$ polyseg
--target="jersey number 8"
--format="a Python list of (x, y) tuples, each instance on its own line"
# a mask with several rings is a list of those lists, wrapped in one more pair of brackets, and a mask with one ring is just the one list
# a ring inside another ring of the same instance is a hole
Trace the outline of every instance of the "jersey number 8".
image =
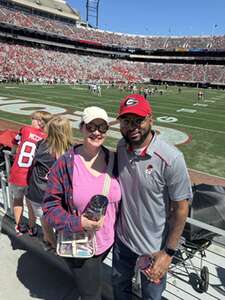
[[(27, 141), (25, 142), (24, 142), (21, 148), (20, 154), (18, 158), (18, 166), (23, 168), (24, 167), (29, 168), (32, 164), (33, 159), (36, 147), (36, 145), (34, 143)], [(28, 151), (27, 149), (29, 149), (29, 153)]]

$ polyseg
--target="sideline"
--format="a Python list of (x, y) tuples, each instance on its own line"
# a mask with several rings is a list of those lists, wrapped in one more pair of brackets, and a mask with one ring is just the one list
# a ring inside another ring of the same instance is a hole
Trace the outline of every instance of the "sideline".
[[(201, 171), (196, 170), (194, 169), (188, 168), (189, 171), (201, 174), (202, 175), (210, 176), (211, 177), (220, 179), (225, 181), (225, 178), (223, 177), (218, 176), (216, 175), (212, 175), (208, 173)], [(225, 182), (224, 183), (225, 185)]]

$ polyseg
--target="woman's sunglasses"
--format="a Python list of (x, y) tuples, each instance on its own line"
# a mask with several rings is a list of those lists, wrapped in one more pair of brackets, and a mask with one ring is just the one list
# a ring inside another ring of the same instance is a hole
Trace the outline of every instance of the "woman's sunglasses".
[(92, 123), (88, 123), (90, 124), (85, 124), (86, 128), (87, 131), (92, 133), (96, 131), (97, 130), (101, 133), (106, 133), (109, 128), (109, 126), (105, 123), (98, 124)]

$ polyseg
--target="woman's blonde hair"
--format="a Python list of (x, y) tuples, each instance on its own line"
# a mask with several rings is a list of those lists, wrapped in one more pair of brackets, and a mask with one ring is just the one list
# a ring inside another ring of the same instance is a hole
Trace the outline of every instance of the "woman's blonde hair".
[(57, 158), (60, 156), (72, 146), (73, 142), (72, 128), (71, 127), (70, 122), (66, 117), (60, 116), (55, 116), (47, 123), (46, 128), (47, 137), (46, 139), (48, 147), (49, 153)]

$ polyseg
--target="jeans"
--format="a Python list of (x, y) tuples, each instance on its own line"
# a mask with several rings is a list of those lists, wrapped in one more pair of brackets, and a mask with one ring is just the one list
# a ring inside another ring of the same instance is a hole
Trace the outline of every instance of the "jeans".
[[(135, 273), (135, 267), (138, 256), (137, 254), (133, 252), (127, 247), (118, 239), (117, 239), (114, 245), (113, 254), (113, 261), (112, 280), (114, 296), (114, 300), (132, 300), (132, 279)], [(144, 274), (141, 274), (142, 298), (144, 300), (160, 300), (166, 285), (166, 275), (160, 280), (160, 284), (156, 284), (151, 282), (146, 278)]]

